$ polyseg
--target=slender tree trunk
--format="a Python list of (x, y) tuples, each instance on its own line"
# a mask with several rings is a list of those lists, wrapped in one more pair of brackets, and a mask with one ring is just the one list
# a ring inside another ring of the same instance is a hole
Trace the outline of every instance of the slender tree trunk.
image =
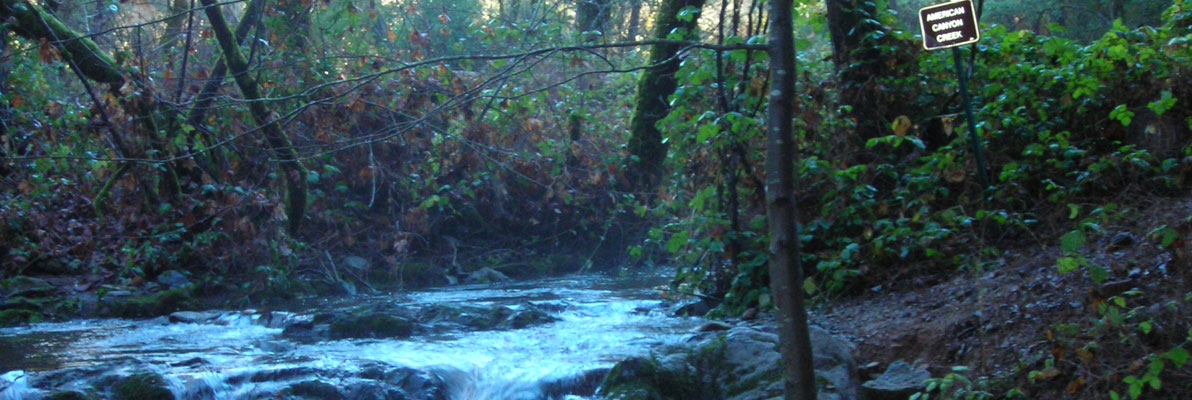
[(183, 25), (187, 18), (183, 13), (189, 9), (188, 0), (172, 0), (168, 11), (173, 17), (166, 20), (166, 29), (165, 33), (161, 39), (161, 43), (163, 50), (172, 56), (171, 50), (178, 41), (183, 29)]
[[(10, 162), (4, 159), (8, 157), (5, 148), (2, 143), (6, 142), (8, 131), (8, 120), (10, 112), (7, 106), (0, 105), (0, 178), (6, 176), (10, 170)], [(8, 49), (7, 45), (8, 33), (8, 29), (4, 28), (0, 28), (0, 59), (8, 59)], [(7, 93), (9, 89), (6, 84), (9, 73), (9, 63), (4, 63), (0, 65), (0, 92)]]
[(578, 0), (576, 7), (576, 27), (581, 36), (581, 42), (587, 43), (595, 41), (608, 35), (608, 23), (611, 18), (611, 0)]
[(276, 113), (269, 112), (262, 101), (256, 82), (249, 76), (247, 62), (240, 52), (234, 36), (229, 29), (215, 0), (201, 0), (216, 37), (224, 54), (224, 60), (249, 106), (251, 113), (258, 124), (262, 124), (262, 129), (283, 173), (287, 188), (286, 211), (288, 222), (287, 231), (292, 235), (297, 233), (301, 225), (306, 206), (306, 180), (307, 173), (289, 139), (282, 131)]
[[(627, 176), (631, 189), (639, 191), (649, 191), (656, 185), (667, 150), (656, 123), (667, 115), (670, 109), (666, 99), (677, 89), (675, 74), (681, 65), (677, 54), (681, 47), (674, 44), (653, 44), (651, 48), (648, 64), (652, 67), (643, 71), (639, 79), (635, 105), (630, 124), (630, 136), (628, 144), (629, 155)], [(680, 10), (691, 7), (701, 10), (705, 0), (663, 0), (657, 15), (653, 35), (657, 39), (665, 39), (673, 30), (680, 29), (693, 34), (698, 22), (698, 15), (689, 15), (684, 19), (679, 18)]]
[(1125, 18), (1125, 5), (1128, 0), (1112, 0), (1112, 11), (1113, 15), (1111, 19), (1116, 20), (1121, 19), (1124, 25), (1126, 23)]
[(769, 267), (772, 295), (779, 308), (781, 347), (780, 351), (784, 369), (785, 398), (789, 400), (814, 400), (816, 396), (813, 359), (802, 285), (803, 280), (798, 243), (794, 189), (794, 158), (795, 150), (792, 119), (795, 115), (796, 100), (795, 83), (797, 75), (793, 41), (792, 0), (771, 0), (770, 49), (772, 90), (769, 94), (767, 122), (766, 192), (768, 219), (770, 234), (770, 254)]
[[(199, 93), (195, 96), (194, 104), (187, 115), (187, 124), (196, 127), (202, 126), (221, 86), (227, 74), (227, 64), (221, 56), (215, 60), (215, 65), (210, 68), (210, 73)], [(252, 0), (247, 5), (240, 23), (235, 32), (235, 40), (238, 45), (243, 43), (251, 29), (257, 25), (263, 6), (264, 0)], [(223, 165), (223, 160), (218, 150), (211, 150), (200, 164), (217, 180), (220, 176), (218, 169)], [(218, 139), (207, 134), (208, 129), (201, 129), (209, 145), (215, 143)]]
[(642, 3), (643, 0), (630, 0), (630, 10), (626, 28), (628, 41), (636, 41), (639, 32)]
[(298, 87), (292, 89), (296, 91), (308, 85), (312, 85), (317, 78), (313, 72), (310, 50), (311, 20), (311, 4), (314, 0), (278, 0), (278, 7), (284, 14), (283, 20), (284, 24), (276, 31), (283, 44), (282, 59), (289, 67), (287, 73), (293, 73), (295, 78), (299, 80)]

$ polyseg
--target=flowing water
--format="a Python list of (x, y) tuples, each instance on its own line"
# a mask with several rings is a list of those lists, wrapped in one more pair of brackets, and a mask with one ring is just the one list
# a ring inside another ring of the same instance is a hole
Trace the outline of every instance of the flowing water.
[[(359, 389), (345, 398), (414, 398), (464, 400), (583, 399), (593, 395), (572, 389), (598, 380), (604, 370), (626, 357), (643, 354), (654, 346), (682, 340), (698, 321), (669, 316), (655, 287), (666, 280), (660, 273), (626, 276), (584, 275), (496, 285), (466, 286), (319, 302), (291, 310), (297, 313), (342, 312), (346, 307), (379, 302), (413, 308), (444, 304), (503, 305), (516, 308), (530, 304), (549, 307), (557, 321), (521, 329), (478, 331), (461, 329), (396, 339), (302, 340), (282, 335), (282, 328), (261, 322), (261, 313), (227, 312), (207, 323), (170, 323), (163, 318), (147, 320), (104, 319), (49, 323), (0, 330), (0, 399), (36, 399), (50, 392), (41, 381), (52, 381), (56, 389), (71, 388), (72, 377), (119, 374), (119, 368), (147, 368), (164, 376), (175, 396), (186, 399), (230, 399), (274, 397), (298, 380), (314, 378), (332, 386), (356, 385), (380, 366), (388, 369), (391, 382), (395, 367), (407, 373), (401, 379), (407, 389), (413, 376), (439, 385), (438, 390), (395, 392)], [(75, 379), (95, 387), (95, 380)]]

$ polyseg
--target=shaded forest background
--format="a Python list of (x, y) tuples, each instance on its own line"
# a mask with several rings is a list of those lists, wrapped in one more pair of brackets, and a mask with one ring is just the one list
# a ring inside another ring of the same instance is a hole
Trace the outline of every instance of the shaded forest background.
[[(70, 275), (105, 289), (142, 286), (167, 270), (185, 271), (201, 293), (227, 294), (242, 305), (308, 291), (341, 290), (341, 283), (426, 284), (482, 267), (528, 276), (652, 262), (677, 267), (675, 289), (717, 299), (726, 315), (773, 303), (767, 287), (763, 119), (769, 87), (765, 4), (744, 0), (598, 0), (192, 1), (0, 1), (0, 58), (0, 277)], [(994, 184), (981, 187), (966, 137), (951, 53), (922, 51), (915, 12), (929, 1), (796, 1), (795, 30), (800, 67), (796, 105), (799, 155), (796, 170), (806, 290), (825, 300), (881, 288), (921, 285), (954, 273), (990, 269), (1009, 249), (1063, 244), (1059, 265), (1103, 280), (1109, 272), (1078, 254), (1113, 235), (1112, 227), (1154, 197), (1184, 195), (1192, 162), (1192, 3), (1186, 0), (1000, 1), (983, 4), (983, 42), (963, 52), (977, 109), (977, 126)], [(1172, 271), (1192, 280), (1183, 239), (1192, 226), (1186, 217), (1152, 225), (1145, 235), (1171, 253)], [(339, 275), (348, 255), (370, 261), (357, 278)]]

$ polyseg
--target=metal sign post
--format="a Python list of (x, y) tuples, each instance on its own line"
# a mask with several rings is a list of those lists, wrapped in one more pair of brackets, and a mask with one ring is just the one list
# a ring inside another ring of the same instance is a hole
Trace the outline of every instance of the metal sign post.
[(952, 49), (954, 63), (969, 129), (970, 137), (983, 189), (989, 188), (990, 184), (989, 176), (983, 159), (971, 101), (967, 87), (967, 76), (958, 47), (975, 43), (980, 40), (976, 11), (971, 0), (963, 0), (926, 7), (918, 11), (923, 40), (923, 47), (928, 50)]

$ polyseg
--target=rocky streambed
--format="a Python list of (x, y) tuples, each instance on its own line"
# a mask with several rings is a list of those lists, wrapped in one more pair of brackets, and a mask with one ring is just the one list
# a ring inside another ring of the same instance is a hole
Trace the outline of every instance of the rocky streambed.
[[(701, 327), (702, 318), (676, 316), (676, 306), (659, 298), (653, 287), (666, 281), (661, 274), (643, 274), (628, 276), (585, 275), (526, 282), (463, 286), (393, 295), (361, 296), (333, 301), (297, 304), (285, 310), (267, 310), (179, 312), (152, 319), (108, 319), (36, 324), (0, 330), (0, 399), (326, 399), (511, 400), (616, 398), (627, 399), (769, 399), (782, 395), (774, 325), (767, 318)], [(813, 333), (823, 398), (858, 399), (859, 395), (852, 345), (817, 328)]]

